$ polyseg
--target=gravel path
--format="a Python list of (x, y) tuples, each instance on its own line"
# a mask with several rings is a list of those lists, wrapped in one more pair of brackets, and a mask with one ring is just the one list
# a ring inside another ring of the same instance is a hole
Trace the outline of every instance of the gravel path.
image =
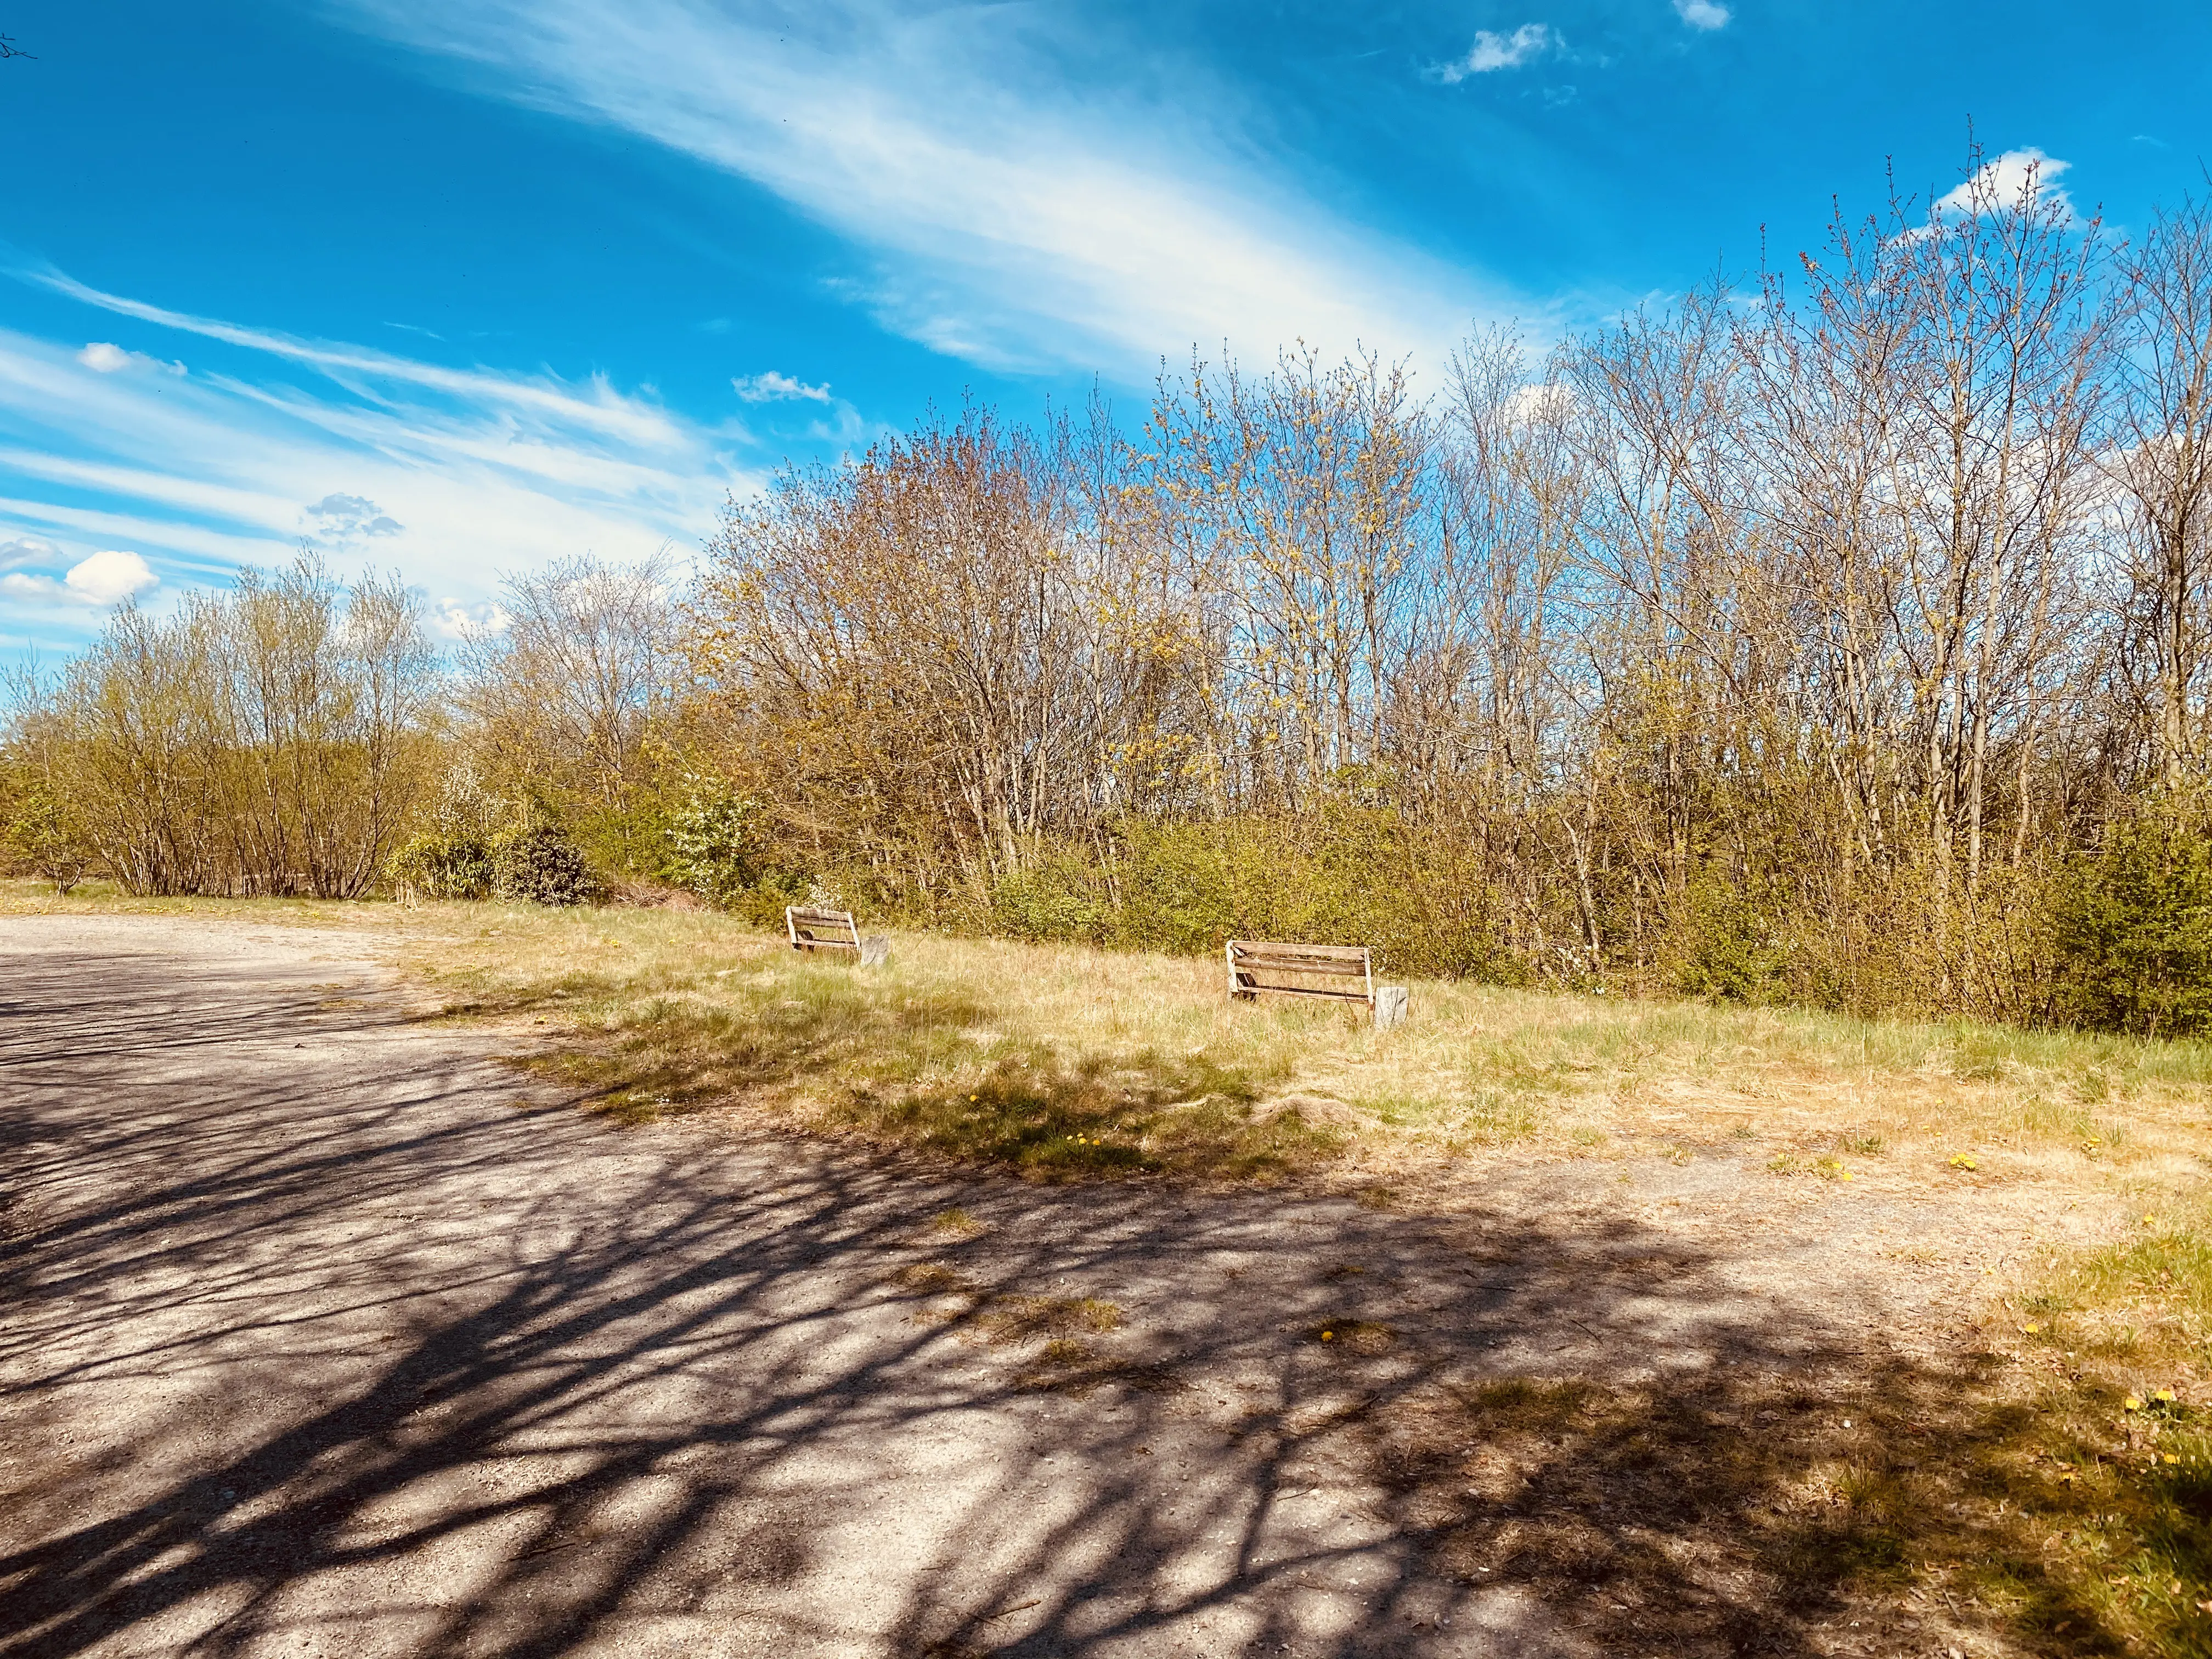
[[(870, 1158), (772, 1133), (607, 1127), (498, 1064), (499, 1033), (429, 1025), (357, 938), (179, 919), (30, 917), (0, 927), (0, 1653), (50, 1655), (1367, 1655), (1936, 1651), (1936, 1632), (1800, 1575), (1784, 1598), (1744, 1535), (1773, 1498), (1729, 1473), (1731, 1437), (1804, 1419), (1808, 1461), (1844, 1389), (1929, 1374), (1939, 1320), (1881, 1269), (1883, 1241), (1941, 1221), (1862, 1194), (1843, 1249), (1833, 1213), (1747, 1183), (1735, 1164), (1558, 1164), (1500, 1179), (1489, 1205), (1424, 1217), (1317, 1194), (1194, 1193), (1153, 1184), (1054, 1188)], [(1566, 1433), (1540, 1407), (1575, 1389), (1703, 1427), (1690, 1441), (1633, 1421)]]

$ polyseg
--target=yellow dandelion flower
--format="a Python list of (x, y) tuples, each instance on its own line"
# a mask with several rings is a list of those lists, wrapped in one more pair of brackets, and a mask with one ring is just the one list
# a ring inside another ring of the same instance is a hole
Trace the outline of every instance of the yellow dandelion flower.
[(1333, 1340), (1333, 1332), (1328, 1331), (1322, 1332), (1322, 1340), (1325, 1341)]
[(2170, 1402), (2177, 1399), (2174, 1391), (2170, 1389), (2162, 1389), (2155, 1391), (2154, 1398), (2161, 1401)]
[(2163, 1461), (2166, 1464), (2172, 1465), (2178, 1464), (2180, 1461), (2179, 1455), (2175, 1454), (2168, 1453), (2163, 1455)]
[(2124, 1409), (2127, 1411), (2136, 1411), (2142, 1408), (2142, 1401), (2137, 1396), (2130, 1395), (2124, 1400)]

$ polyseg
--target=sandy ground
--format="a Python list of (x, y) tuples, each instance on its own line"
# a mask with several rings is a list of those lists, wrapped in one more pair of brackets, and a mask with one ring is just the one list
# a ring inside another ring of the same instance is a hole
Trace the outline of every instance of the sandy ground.
[[(1856, 1390), (1946, 1383), (1970, 1279), (1899, 1263), (1996, 1249), (1995, 1236), (1927, 1199), (1749, 1176), (1740, 1161), (1553, 1164), (1498, 1174), (1471, 1203), (1379, 1210), (1334, 1194), (1024, 1185), (722, 1126), (611, 1128), (498, 1063), (514, 1035), (431, 1024), (357, 938), (191, 920), (26, 917), (0, 927), (0, 1653), (47, 1655), (1522, 1655), (1997, 1651), (1990, 1639), (1905, 1598), (1877, 1606), (1804, 1554), (1785, 1581), (1761, 1565), (1793, 1522), (1768, 1478), (1729, 1474), (1732, 1436), (1802, 1443), (1802, 1469), (1833, 1452)], [(1500, 1379), (1564, 1380), (1655, 1416), (1574, 1434), (1500, 1409)], [(975, 1228), (933, 1226), (954, 1205)]]

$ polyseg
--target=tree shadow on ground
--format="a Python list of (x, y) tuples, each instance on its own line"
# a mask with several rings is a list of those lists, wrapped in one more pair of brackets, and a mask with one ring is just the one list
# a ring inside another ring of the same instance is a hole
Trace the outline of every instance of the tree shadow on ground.
[(678, 995), (624, 1000), (617, 981), (574, 975), (526, 991), (451, 1006), (433, 1018), (572, 1009), (575, 999), (603, 999), (619, 1013), (562, 1030), (558, 1047), (514, 1056), (518, 1068), (571, 1087), (586, 1109), (634, 1127), (741, 1097), (801, 1103), (796, 1122), (1048, 1179), (1159, 1172), (1237, 1179), (1285, 1176), (1328, 1162), (1342, 1147), (1343, 1136), (1295, 1109), (1262, 1110), (1262, 1085), (1280, 1079), (1199, 1054), (1168, 1055), (1152, 1050), (1070, 1060), (1048, 1043), (977, 1036), (988, 1011), (963, 992), (915, 987), (811, 963), (795, 973), (737, 981), (710, 1004)]
[(1059, 1655), (1286, 1651), (1302, 1656), (1906, 1650), (1984, 1617), (1909, 1593), (1930, 1565), (1975, 1556), (2010, 1564), (2023, 1622), (2052, 1651), (2114, 1647), (2081, 1596), (2039, 1576), (2016, 1519), (1998, 1516), (2007, 1419), (1981, 1401), (1978, 1361), (1945, 1369), (1892, 1351), (1838, 1304), (1794, 1304), (1734, 1288), (1716, 1254), (1637, 1226), (1389, 1213), (1333, 1198), (1127, 1184), (1052, 1188), (790, 1141), (615, 1133), (563, 1107), (525, 1110), (472, 1044), (205, 963), (51, 953), (18, 954), (0, 1030), (9, 1192), (18, 1217), (0, 1362), (0, 1651), (46, 1656), (151, 1651), (565, 1655), (616, 1651)]

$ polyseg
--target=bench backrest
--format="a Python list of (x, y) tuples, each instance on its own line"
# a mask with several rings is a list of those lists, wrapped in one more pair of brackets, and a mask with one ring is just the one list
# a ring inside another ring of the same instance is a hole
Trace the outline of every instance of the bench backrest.
[(815, 907), (792, 906), (786, 908), (787, 930), (793, 949), (803, 950), (826, 948), (860, 951), (861, 943), (854, 917), (851, 913)]
[[(1225, 945), (1231, 996), (1249, 996), (1262, 992), (1295, 995), (1314, 995), (1374, 1001), (1372, 947), (1231, 940)], [(1357, 990), (1348, 984), (1340, 988), (1265, 984), (1256, 976), (1263, 972), (1359, 981)]]

